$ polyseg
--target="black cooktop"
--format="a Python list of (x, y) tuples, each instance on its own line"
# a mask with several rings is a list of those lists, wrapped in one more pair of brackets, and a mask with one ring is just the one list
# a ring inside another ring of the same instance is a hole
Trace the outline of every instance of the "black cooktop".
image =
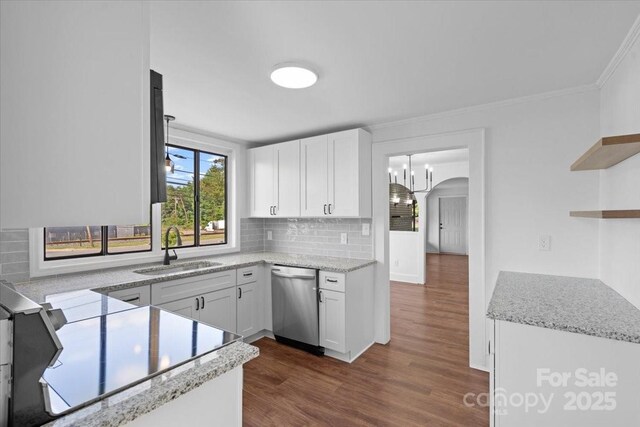
[(241, 339), (239, 336), (151, 306), (115, 312), (107, 310), (105, 314), (69, 323), (56, 332), (64, 348), (55, 365), (45, 371), (43, 378), (48, 385), (53, 412), (57, 414), (86, 405), (145, 380), (155, 375)]

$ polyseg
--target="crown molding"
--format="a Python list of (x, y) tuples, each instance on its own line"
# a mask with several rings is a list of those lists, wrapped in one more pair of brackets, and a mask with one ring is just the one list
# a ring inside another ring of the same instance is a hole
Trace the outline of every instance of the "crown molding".
[(630, 29), (625, 38), (613, 57), (596, 82), (597, 88), (602, 88), (615, 72), (618, 67), (627, 55), (640, 36), (640, 15), (639, 15)]
[(546, 92), (538, 94), (515, 98), (467, 107), (421, 116), (393, 121), (374, 124), (366, 127), (369, 131), (374, 131), (387, 128), (402, 126), (451, 117), (466, 114), (478, 112), (520, 104), (539, 101), (547, 99), (600, 90), (596, 84), (588, 84), (559, 90)]

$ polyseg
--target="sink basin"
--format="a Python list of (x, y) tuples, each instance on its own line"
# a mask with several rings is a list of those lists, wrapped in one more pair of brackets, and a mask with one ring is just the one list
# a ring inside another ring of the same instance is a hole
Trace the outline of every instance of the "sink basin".
[(140, 274), (152, 276), (166, 275), (184, 272), (195, 271), (222, 265), (222, 263), (205, 261), (200, 261), (198, 262), (194, 262), (184, 263), (166, 266), (165, 265), (136, 270), (133, 272)]

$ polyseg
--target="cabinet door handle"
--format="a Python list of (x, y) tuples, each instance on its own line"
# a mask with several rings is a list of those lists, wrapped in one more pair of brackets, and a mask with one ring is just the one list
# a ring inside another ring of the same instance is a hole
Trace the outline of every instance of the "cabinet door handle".
[(242, 297), (242, 288), (238, 288), (239, 292), (239, 294), (238, 298), (241, 299)]
[(274, 215), (277, 215), (278, 206), (277, 205), (273, 207), (274, 209)]
[(327, 278), (326, 281), (330, 283), (338, 283), (338, 280), (336, 279)]
[(198, 298), (196, 298), (196, 310), (197, 312), (200, 308), (200, 299)]
[(324, 204), (324, 209), (323, 207), (324, 213), (324, 215), (327, 215), (327, 204)]
[(205, 307), (205, 302), (204, 297), (201, 297), (201, 308), (204, 309)]
[(323, 294), (322, 291), (319, 291), (318, 295), (319, 297), (319, 302), (322, 303), (324, 302), (323, 298)]
[(249, 277), (253, 275), (253, 273), (251, 272), (247, 272), (243, 273), (243, 276), (245, 277)]
[(329, 204), (328, 207), (328, 213), (331, 214), (332, 214), (332, 204)]

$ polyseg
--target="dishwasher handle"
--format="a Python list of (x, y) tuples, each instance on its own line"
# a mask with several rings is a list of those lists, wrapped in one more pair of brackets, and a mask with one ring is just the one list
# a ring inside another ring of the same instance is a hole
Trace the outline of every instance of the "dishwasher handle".
[(282, 273), (277, 269), (273, 269), (272, 271), (272, 275), (279, 277), (286, 278), (291, 278), (307, 280), (312, 280), (316, 278), (316, 276), (314, 275), (291, 275)]

